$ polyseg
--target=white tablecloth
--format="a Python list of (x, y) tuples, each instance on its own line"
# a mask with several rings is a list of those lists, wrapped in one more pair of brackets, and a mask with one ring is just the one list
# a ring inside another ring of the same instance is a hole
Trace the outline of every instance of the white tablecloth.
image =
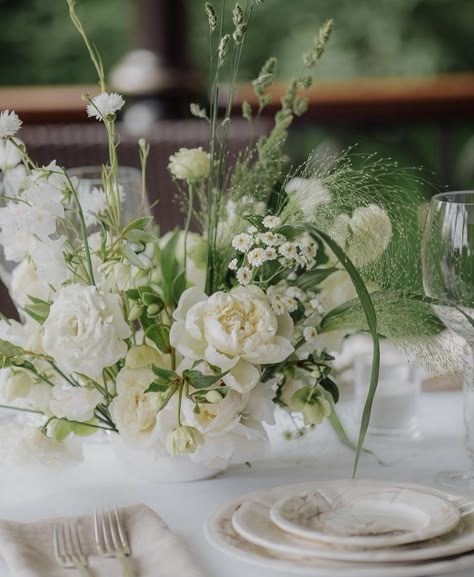
[[(148, 484), (134, 478), (122, 470), (105, 444), (92, 444), (88, 446), (84, 463), (74, 470), (58, 475), (28, 475), (14, 479), (0, 469), (0, 517), (25, 521), (58, 515), (91, 513), (95, 505), (115, 504), (120, 506), (143, 502), (159, 513), (176, 533), (182, 537), (208, 577), (267, 577), (281, 575), (273, 570), (266, 570), (234, 559), (216, 550), (206, 542), (203, 532), (203, 524), (208, 514), (224, 503), (246, 493), (262, 488), (303, 481), (349, 478), (352, 470), (353, 453), (339, 444), (329, 426), (324, 426), (299, 441), (284, 441), (280, 431), (273, 431), (274, 447), (272, 458), (249, 467), (244, 465), (232, 467), (216, 479), (184, 484)], [(363, 455), (358, 474), (359, 478), (417, 482), (434, 486), (433, 475), (441, 469), (469, 468), (469, 464), (463, 450), (462, 397), (460, 393), (432, 393), (423, 395), (420, 402), (421, 434), (418, 439), (370, 439), (368, 444), (387, 464), (381, 466), (369, 455)], [(350, 429), (353, 406), (349, 403), (340, 409), (343, 418)], [(10, 577), (5, 568), (0, 567), (0, 577)], [(461, 577), (472, 577), (472, 571), (455, 574)]]

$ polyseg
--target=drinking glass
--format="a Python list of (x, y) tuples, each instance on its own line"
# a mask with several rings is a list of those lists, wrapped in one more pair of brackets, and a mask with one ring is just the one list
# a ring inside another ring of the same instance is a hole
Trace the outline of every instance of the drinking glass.
[(422, 261), (424, 289), (427, 296), (433, 299), (433, 308), (448, 328), (464, 338), (467, 344), (465, 351), (464, 399), (465, 438), (466, 450), (473, 463), (470, 471), (448, 471), (440, 473), (436, 476), (437, 482), (445, 486), (462, 490), (474, 490), (474, 376), (473, 372), (474, 352), (474, 191), (460, 191), (438, 194), (433, 197), (430, 206), (422, 242)]
[[(142, 184), (142, 176), (141, 171), (133, 167), (119, 167), (118, 172), (118, 178), (120, 185), (123, 189), (122, 194), (123, 201), (121, 209), (121, 218), (122, 224), (126, 224), (134, 219), (138, 217), (150, 215), (150, 210), (146, 195), (143, 193)], [(103, 188), (102, 177), (102, 166), (85, 166), (68, 169), (69, 176), (79, 179), (78, 190), (82, 192), (89, 192), (94, 188)]]

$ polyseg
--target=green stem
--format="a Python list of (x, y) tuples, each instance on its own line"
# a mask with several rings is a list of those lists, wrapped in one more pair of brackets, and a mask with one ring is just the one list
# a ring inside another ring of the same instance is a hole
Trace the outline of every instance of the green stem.
[(68, 377), (65, 373), (61, 371), (57, 365), (52, 361), (48, 359), (48, 362), (57, 373), (61, 376), (70, 384), (75, 387), (81, 386), (71, 377)]
[(184, 383), (182, 383), (179, 389), (178, 398), (178, 425), (181, 426), (182, 426), (181, 415), (182, 405), (183, 387)]
[(24, 408), (0, 404), (0, 408), (18, 411), (38, 414), (45, 415), (42, 411)]
[(188, 236), (192, 218), (193, 213), (194, 197), (194, 188), (192, 184), (189, 184), (188, 193), (188, 209), (187, 216), (184, 233), (184, 271), (186, 276), (187, 266), (187, 246)]

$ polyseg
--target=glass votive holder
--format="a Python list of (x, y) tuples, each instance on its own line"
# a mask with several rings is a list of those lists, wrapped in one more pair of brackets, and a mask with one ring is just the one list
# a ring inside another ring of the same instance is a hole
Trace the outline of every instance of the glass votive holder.
[[(413, 363), (408, 363), (404, 358), (391, 358), (384, 360), (382, 356), (378, 386), (373, 403), (368, 433), (374, 435), (417, 437), (420, 431), (419, 424), (419, 401), (422, 377), (420, 369)], [(372, 355), (362, 355), (354, 360), (354, 381), (356, 398), (359, 405), (363, 406), (367, 395), (371, 377)]]

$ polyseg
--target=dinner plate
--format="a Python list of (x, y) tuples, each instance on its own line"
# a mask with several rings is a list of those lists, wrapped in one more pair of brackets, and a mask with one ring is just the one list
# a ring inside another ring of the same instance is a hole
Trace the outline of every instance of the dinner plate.
[[(261, 547), (247, 541), (234, 530), (232, 523), (232, 518), (234, 514), (241, 506), (243, 502), (256, 498), (263, 491), (259, 491), (240, 498), (223, 506), (209, 516), (205, 525), (205, 533), (209, 542), (218, 549), (242, 561), (249, 562), (264, 567), (289, 573), (314, 577), (379, 577), (421, 577), (450, 574), (474, 568), (474, 554), (467, 554), (430, 562), (417, 562), (384, 564), (380, 563), (354, 563), (343, 561), (324, 559), (317, 559), (311, 556), (286, 554)], [(295, 485), (286, 487), (287, 492), (295, 490)], [(277, 491), (281, 494), (284, 488), (279, 487)], [(298, 488), (305, 489), (304, 485)]]
[(281, 529), (302, 538), (310, 539), (335, 545), (372, 548), (389, 547), (426, 540), (446, 533), (456, 527), (460, 519), (460, 512), (454, 504), (441, 497), (419, 490), (389, 483), (383, 484), (365, 481), (355, 482), (350, 485), (346, 483), (319, 484), (315, 483), (311, 488), (282, 498), (270, 509), (270, 519)]
[(237, 509), (232, 518), (232, 525), (235, 531), (247, 541), (259, 546), (285, 554), (298, 555), (344, 561), (365, 562), (410, 562), (437, 559), (474, 551), (474, 501), (465, 500), (460, 507), (461, 515), (461, 521), (453, 530), (441, 536), (425, 541), (390, 548), (368, 549), (361, 548), (357, 549), (300, 539), (279, 529), (270, 519), (270, 509), (278, 499), (278, 492), (272, 494), (262, 493), (244, 503)]

